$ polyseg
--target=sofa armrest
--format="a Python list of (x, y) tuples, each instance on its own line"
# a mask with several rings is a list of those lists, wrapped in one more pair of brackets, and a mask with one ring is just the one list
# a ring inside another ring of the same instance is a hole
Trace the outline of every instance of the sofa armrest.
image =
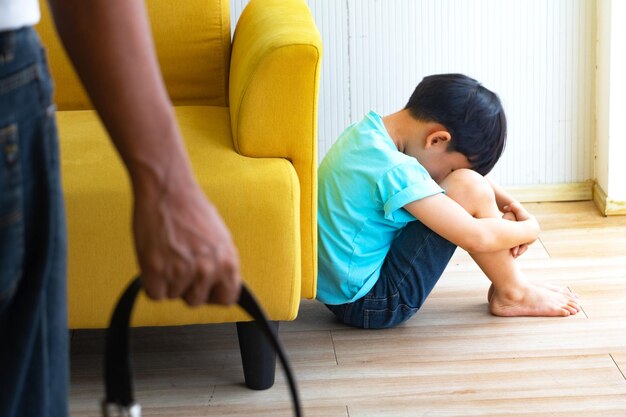
[(303, 0), (252, 0), (244, 10), (237, 24), (233, 42), (230, 67), (229, 96), (232, 132), (235, 146), (241, 154), (257, 157), (287, 157), (310, 153), (315, 131), (319, 77), (319, 66), (321, 55), (321, 39), (308, 8)]
[(316, 232), (317, 196), (317, 109), (321, 52), (321, 39), (309, 10), (303, 0), (251, 0), (237, 23), (233, 42), (230, 67), (229, 95), (231, 123), (234, 146), (240, 154), (251, 157), (281, 157), (291, 161), (298, 175), (301, 189), (302, 295), (307, 298), (314, 298), (317, 266), (317, 236)]

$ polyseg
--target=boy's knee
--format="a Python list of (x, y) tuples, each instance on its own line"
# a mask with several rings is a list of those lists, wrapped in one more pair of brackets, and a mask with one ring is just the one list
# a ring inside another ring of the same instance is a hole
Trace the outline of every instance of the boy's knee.
[(447, 192), (451, 191), (470, 189), (475, 192), (485, 192), (492, 190), (490, 185), (484, 177), (478, 173), (470, 169), (459, 169), (452, 172), (442, 181), (441, 185)]
[(464, 206), (471, 203), (485, 203), (495, 201), (495, 195), (490, 183), (481, 174), (469, 169), (460, 169), (454, 171), (447, 176), (441, 184), (448, 196), (459, 203)]

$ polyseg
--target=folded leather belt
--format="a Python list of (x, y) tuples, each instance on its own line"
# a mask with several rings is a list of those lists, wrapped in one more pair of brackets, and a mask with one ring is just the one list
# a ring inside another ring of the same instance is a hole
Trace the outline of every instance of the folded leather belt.
[[(129, 285), (120, 298), (114, 311), (106, 334), (105, 347), (105, 362), (104, 371), (106, 395), (102, 403), (102, 410), (103, 416), (108, 417), (118, 416), (123, 417), (141, 417), (141, 406), (134, 400), (130, 348), (129, 350), (130, 328), (130, 319), (137, 295), (141, 288), (141, 282), (138, 276)], [(278, 336), (272, 332), (264, 312), (250, 290), (243, 283), (238, 303), (256, 322), (272, 344), (282, 364), (288, 381), (294, 408), (294, 414), (298, 417), (302, 415), (301, 407), (295, 379), (287, 357)]]

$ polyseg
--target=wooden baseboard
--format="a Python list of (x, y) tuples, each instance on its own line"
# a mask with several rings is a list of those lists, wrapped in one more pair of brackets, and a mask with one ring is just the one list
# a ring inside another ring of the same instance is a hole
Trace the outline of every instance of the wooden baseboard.
[(596, 206), (604, 216), (622, 215), (626, 215), (626, 201), (619, 201), (608, 198), (607, 194), (603, 189), (598, 183), (594, 183), (593, 190), (593, 200)]
[(605, 192), (599, 184), (595, 183), (593, 187), (593, 199), (594, 203), (602, 215), (606, 216), (606, 208), (607, 196)]
[(584, 182), (561, 184), (533, 185), (529, 186), (509, 186), (505, 187), (506, 191), (513, 197), (523, 203), (540, 202), (581, 201), (593, 200), (596, 206), (604, 216), (626, 215), (626, 201), (622, 201), (611, 199), (597, 182), (590, 180)]
[(592, 200), (594, 183), (593, 181), (575, 183), (537, 185), (527, 186), (517, 186), (505, 187), (506, 191), (510, 193), (514, 198), (523, 203), (538, 202), (578, 201)]

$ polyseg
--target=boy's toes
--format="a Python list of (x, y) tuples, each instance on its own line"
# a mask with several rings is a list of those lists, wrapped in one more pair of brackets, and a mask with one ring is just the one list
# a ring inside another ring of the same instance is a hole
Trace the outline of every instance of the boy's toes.
[(573, 315), (577, 314), (580, 310), (580, 309), (577, 303), (573, 302), (568, 302), (566, 306), (565, 305), (565, 309), (569, 311), (570, 314)]
[(575, 309), (577, 312), (581, 310), (580, 306), (577, 302), (573, 301), (571, 301), (568, 303), (568, 307)]

